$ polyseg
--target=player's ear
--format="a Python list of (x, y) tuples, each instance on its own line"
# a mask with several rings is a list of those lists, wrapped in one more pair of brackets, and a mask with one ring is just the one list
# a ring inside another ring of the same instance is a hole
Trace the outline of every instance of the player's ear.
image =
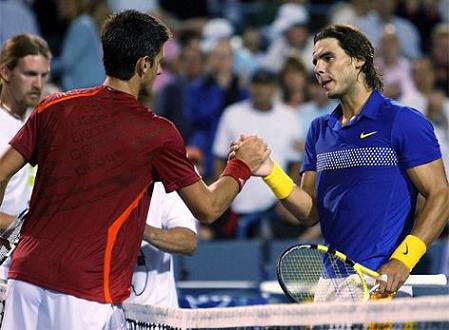
[(6, 82), (9, 82), (10, 78), (11, 70), (5, 65), (0, 65), (0, 78)]
[(357, 58), (353, 58), (353, 62), (356, 69), (361, 69), (365, 63), (365, 60), (363, 59)]
[(151, 68), (151, 67), (149, 59), (148, 61), (148, 56), (144, 56), (144, 57), (139, 58), (137, 62), (136, 63), (136, 72), (140, 78), (141, 77)]

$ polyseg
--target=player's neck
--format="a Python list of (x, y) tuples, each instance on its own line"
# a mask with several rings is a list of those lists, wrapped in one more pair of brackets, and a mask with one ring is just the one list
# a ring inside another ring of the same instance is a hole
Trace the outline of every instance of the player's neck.
[(347, 94), (341, 98), (341, 106), (343, 115), (341, 119), (343, 125), (350, 123), (351, 119), (358, 115), (362, 110), (365, 104), (372, 93), (371, 89), (362, 88), (358, 88)]
[(21, 106), (16, 102), (14, 100), (5, 89), (2, 88), (1, 92), (0, 93), (0, 108), (16, 119), (21, 120), (23, 120), (24, 117), (26, 112), (26, 106), (25, 108)]
[(137, 100), (138, 98), (139, 90), (138, 86), (134, 86), (137, 85), (133, 83), (132, 79), (128, 81), (122, 80), (115, 78), (107, 76), (103, 84), (105, 86), (111, 87), (112, 88), (132, 95)]

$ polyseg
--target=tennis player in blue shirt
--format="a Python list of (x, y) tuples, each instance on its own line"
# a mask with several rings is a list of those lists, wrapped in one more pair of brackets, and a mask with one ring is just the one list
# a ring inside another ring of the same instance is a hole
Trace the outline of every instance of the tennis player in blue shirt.
[[(264, 180), (286, 207), (304, 224), (313, 225), (319, 221), (326, 244), (344, 253), (350, 258), (387, 276), (387, 282), (380, 283), (379, 293), (393, 293), (402, 285), (431, 242), (438, 237), (449, 217), (449, 188), (442, 161), (440, 149), (431, 124), (416, 110), (394, 102), (381, 94), (382, 82), (374, 67), (374, 48), (365, 35), (351, 26), (336, 25), (327, 27), (315, 36), (313, 59), (315, 75), (328, 97), (341, 101), (332, 113), (315, 119), (309, 129), (306, 141), (301, 184), (298, 188), (273, 160), (269, 159), (254, 175), (262, 176)], [(418, 192), (425, 197), (424, 207), (415, 220), (414, 215), (416, 200)]]

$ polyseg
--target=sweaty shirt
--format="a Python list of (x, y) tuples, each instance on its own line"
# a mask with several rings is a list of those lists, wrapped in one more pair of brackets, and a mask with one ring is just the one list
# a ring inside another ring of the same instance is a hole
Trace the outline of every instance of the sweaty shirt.
[(155, 181), (162, 181), (168, 192), (190, 185), (200, 179), (187, 157), (183, 140), (172, 123), (156, 115), (135, 100), (132, 95), (103, 86), (70, 92), (48, 97), (34, 111), (27, 122), (10, 143), (32, 165), (39, 165), (31, 199), (29, 216), (23, 228), (21, 240), (15, 251), (9, 277), (89, 300), (117, 303), (122, 301), (129, 296), (132, 274), (143, 233), (152, 188)]

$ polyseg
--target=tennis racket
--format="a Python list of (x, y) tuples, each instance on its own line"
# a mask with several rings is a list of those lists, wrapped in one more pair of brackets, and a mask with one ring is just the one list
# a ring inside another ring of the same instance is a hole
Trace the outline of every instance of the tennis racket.
[[(376, 280), (386, 280), (377, 272), (355, 262), (342, 253), (322, 245), (310, 244), (312, 245), (295, 245), (285, 250), (279, 259), (277, 267), (277, 276), (279, 284), (286, 296), (293, 302), (356, 301), (367, 301), (378, 286)], [(424, 281), (428, 281), (429, 276), (415, 275), (406, 281), (405, 285), (419, 285)], [(446, 286), (447, 278), (443, 275), (435, 275), (434, 284), (441, 285), (443, 280)]]
[(19, 215), (4, 231), (0, 232), (0, 265), (12, 254), (19, 241), (21, 229), (26, 217), (28, 213), (28, 209), (26, 209), (19, 214)]

